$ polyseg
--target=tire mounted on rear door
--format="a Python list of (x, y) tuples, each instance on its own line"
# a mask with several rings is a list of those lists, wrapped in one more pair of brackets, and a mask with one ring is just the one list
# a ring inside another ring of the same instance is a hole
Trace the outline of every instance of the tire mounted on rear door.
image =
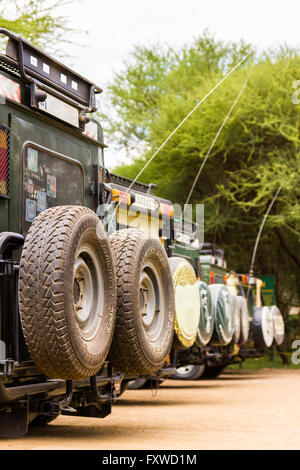
[(174, 295), (171, 274), (166, 253), (159, 239), (151, 237), (145, 229), (122, 229), (109, 236), (114, 256), (117, 280), (117, 316), (115, 332), (109, 357), (113, 365), (117, 370), (133, 374), (152, 374), (162, 367), (170, 350), (173, 338), (174, 324)]
[(19, 284), (19, 301), (21, 321), (26, 343), (32, 358), (39, 369), (48, 377), (63, 379), (83, 379), (96, 374), (104, 363), (112, 341), (116, 315), (116, 290), (114, 264), (110, 244), (103, 227), (95, 213), (87, 208), (79, 206), (59, 206), (43, 211), (33, 222), (27, 234), (20, 263)]

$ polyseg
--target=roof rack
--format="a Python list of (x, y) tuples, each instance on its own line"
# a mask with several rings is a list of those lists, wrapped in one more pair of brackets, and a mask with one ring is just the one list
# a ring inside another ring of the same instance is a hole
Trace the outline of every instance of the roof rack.
[(151, 188), (152, 188), (151, 184), (145, 184), (138, 181), (135, 181), (133, 185), (132, 184), (133, 180), (129, 178), (111, 173), (110, 174), (111, 182), (122, 185), (128, 187), (132, 185), (132, 189), (134, 189), (139, 190), (146, 193), (151, 194)]
[(95, 94), (102, 93), (102, 89), (42, 51), (19, 36), (5, 29), (0, 28), (0, 35), (4, 35), (8, 37), (6, 49), (6, 55), (0, 54), (0, 64), (14, 73), (18, 72), (22, 80), (30, 84), (37, 85), (45, 91), (50, 93), (58, 98), (63, 99), (70, 104), (79, 108), (88, 113), (96, 111), (96, 107)]
[(213, 243), (203, 243), (200, 253), (202, 255), (211, 254), (216, 256), (217, 255), (221, 257), (222, 258), (224, 258), (224, 249), (220, 248), (220, 247)]

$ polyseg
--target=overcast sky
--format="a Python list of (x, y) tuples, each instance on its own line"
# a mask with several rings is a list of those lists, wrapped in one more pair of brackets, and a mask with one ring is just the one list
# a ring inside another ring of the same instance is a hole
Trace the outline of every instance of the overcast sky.
[[(76, 37), (77, 42), (82, 37), (87, 47), (84, 49), (72, 46), (68, 47), (68, 53), (72, 55), (72, 67), (104, 89), (99, 102), (105, 100), (106, 83), (112, 78), (113, 70), (119, 70), (128, 58), (134, 44), (144, 44), (155, 41), (166, 42), (176, 47), (192, 41), (194, 37), (199, 35), (206, 29), (221, 39), (236, 41), (242, 38), (261, 48), (263, 48), (285, 42), (292, 46), (300, 45), (300, 0), (176, 0), (83, 0), (78, 4), (71, 7), (63, 7), (62, 13), (69, 17), (68, 26), (88, 30), (88, 35)], [(116, 151), (111, 144), (106, 151), (106, 163), (110, 168), (125, 159), (122, 151)]]
[(63, 9), (63, 13), (68, 13), (70, 26), (86, 29), (90, 33), (84, 37), (88, 49), (75, 48), (69, 48), (72, 55), (77, 56), (73, 60), (76, 69), (99, 85), (103, 87), (111, 77), (113, 69), (118, 70), (127, 59), (133, 44), (138, 43), (144, 44), (148, 41), (156, 41), (167, 42), (175, 46), (190, 42), (206, 28), (220, 38), (228, 40), (238, 40), (242, 38), (258, 46), (263, 47), (285, 42), (294, 46), (300, 43), (300, 0), (180, 0), (82, 0), (81, 4)]

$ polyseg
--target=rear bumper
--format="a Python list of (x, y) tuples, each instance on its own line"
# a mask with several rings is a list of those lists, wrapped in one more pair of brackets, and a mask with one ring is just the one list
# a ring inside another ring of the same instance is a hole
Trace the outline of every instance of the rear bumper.
[[(7, 403), (28, 398), (30, 396), (38, 395), (53, 396), (51, 397), (65, 395), (66, 383), (64, 380), (49, 380), (39, 383), (28, 384), (20, 386), (6, 386), (4, 380), (0, 378), (0, 403)], [(84, 379), (86, 380), (74, 381), (74, 393), (90, 388), (90, 379)], [(112, 382), (111, 378), (98, 376), (97, 379), (97, 386), (102, 387)]]

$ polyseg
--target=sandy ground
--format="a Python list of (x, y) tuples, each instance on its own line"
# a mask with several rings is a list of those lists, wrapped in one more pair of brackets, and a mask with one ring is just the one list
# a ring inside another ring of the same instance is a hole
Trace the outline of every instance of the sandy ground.
[(229, 449), (300, 449), (300, 370), (273, 370), (256, 371), (227, 371), (218, 380), (188, 382), (167, 380), (154, 398), (150, 390), (127, 391), (113, 409), (112, 414), (104, 419), (60, 417), (44, 428), (31, 429), (28, 435), (18, 440), (0, 439), (0, 449)]

